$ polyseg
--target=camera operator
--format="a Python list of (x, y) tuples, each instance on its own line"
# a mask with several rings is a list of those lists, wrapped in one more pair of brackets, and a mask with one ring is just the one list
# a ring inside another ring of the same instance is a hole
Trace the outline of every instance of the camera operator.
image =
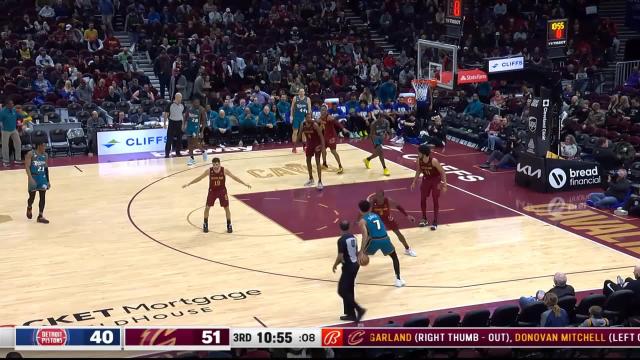
[(605, 186), (608, 186), (604, 193), (592, 193), (588, 195), (587, 205), (596, 207), (597, 208), (609, 208), (613, 206), (617, 203), (624, 200), (631, 188), (631, 184), (627, 179), (627, 171), (624, 169), (619, 169), (616, 171), (611, 171), (608, 176), (608, 180)]
[(523, 149), (522, 143), (519, 137), (512, 132), (507, 139), (501, 150), (494, 150), (483, 164), (479, 165), (482, 168), (488, 168), (492, 171), (495, 171), (499, 168), (512, 167), (517, 164), (517, 160)]
[(622, 207), (615, 210), (613, 214), (620, 216), (632, 215), (630, 216), (640, 217), (640, 185), (632, 185), (633, 190), (634, 192)]
[(438, 114), (431, 117), (431, 121), (427, 127), (427, 131), (429, 135), (426, 139), (426, 143), (431, 144), (437, 147), (444, 147), (446, 142), (447, 127), (443, 123), (442, 116)]

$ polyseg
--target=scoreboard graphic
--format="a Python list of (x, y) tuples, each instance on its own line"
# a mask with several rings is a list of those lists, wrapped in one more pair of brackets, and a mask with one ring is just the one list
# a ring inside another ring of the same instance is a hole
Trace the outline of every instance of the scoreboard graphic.
[(552, 20), (547, 20), (547, 48), (562, 48), (566, 47), (567, 43), (568, 19), (556, 19)]
[(53, 351), (93, 350), (194, 351), (225, 351), (234, 348), (567, 348), (627, 348), (640, 347), (640, 328), (363, 328), (233, 328), (200, 326), (186, 327), (154, 327), (32, 327), (0, 328), (0, 348), (13, 348), (17, 350)]

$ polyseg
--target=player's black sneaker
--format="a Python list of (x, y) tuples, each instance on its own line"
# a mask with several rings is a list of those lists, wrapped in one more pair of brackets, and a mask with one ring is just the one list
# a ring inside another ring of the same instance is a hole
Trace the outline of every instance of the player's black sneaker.
[(233, 231), (232, 225), (230, 224), (228, 224), (227, 227), (227, 233), (232, 233)]
[(208, 233), (209, 231), (208, 227), (208, 223), (204, 222), (206, 223), (203, 223), (203, 231), (204, 233)]
[(32, 208), (30, 207), (27, 208), (26, 216), (28, 219), (32, 219)]
[(438, 224), (434, 222), (431, 226), (430, 230), (434, 231), (437, 230)]
[(357, 314), (356, 322), (360, 322), (361, 320), (364, 316), (366, 312), (366, 309), (362, 308), (361, 309)]
[(38, 223), (49, 224), (49, 220), (48, 220), (42, 216), (40, 216), (42, 215), (38, 216), (37, 221)]
[(351, 315), (342, 315), (341, 317), (340, 315), (340, 320), (343, 321), (349, 321), (353, 322), (357, 321), (357, 318), (355, 316)]

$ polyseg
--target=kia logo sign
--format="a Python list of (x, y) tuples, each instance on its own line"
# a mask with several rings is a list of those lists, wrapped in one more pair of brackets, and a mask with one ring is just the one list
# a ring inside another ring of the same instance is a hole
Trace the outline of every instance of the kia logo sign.
[(524, 59), (521, 55), (520, 57), (514, 57), (498, 59), (489, 60), (488, 67), (490, 73), (509, 71), (522, 70), (524, 67)]
[(538, 169), (534, 171), (530, 165), (524, 165), (524, 166), (519, 163), (517, 165), (517, 172), (525, 174), (527, 175), (527, 176), (539, 178), (538, 179), (542, 177), (542, 173), (541, 169)]

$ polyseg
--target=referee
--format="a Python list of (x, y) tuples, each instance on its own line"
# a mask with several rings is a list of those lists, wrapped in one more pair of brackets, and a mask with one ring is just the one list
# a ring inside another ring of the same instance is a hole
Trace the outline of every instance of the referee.
[(338, 293), (343, 300), (344, 308), (344, 315), (340, 317), (340, 320), (347, 321), (354, 321), (359, 322), (367, 311), (355, 302), (355, 280), (360, 266), (357, 259), (357, 242), (355, 236), (349, 232), (350, 223), (346, 220), (342, 220), (339, 225), (342, 234), (337, 243), (338, 247), (338, 254), (335, 262), (333, 266), (333, 271), (335, 274), (338, 264), (342, 263), (342, 273), (338, 285)]
[[(163, 116), (164, 121), (163, 125), (167, 130), (167, 138), (165, 148), (165, 158), (169, 158), (171, 152), (172, 144), (177, 157), (181, 156), (180, 152), (182, 143), (182, 128), (184, 116), (186, 109), (182, 101), (182, 94), (178, 92), (175, 94), (174, 101), (168, 105), (165, 109)], [(168, 127), (167, 126), (167, 121), (169, 122)]]

